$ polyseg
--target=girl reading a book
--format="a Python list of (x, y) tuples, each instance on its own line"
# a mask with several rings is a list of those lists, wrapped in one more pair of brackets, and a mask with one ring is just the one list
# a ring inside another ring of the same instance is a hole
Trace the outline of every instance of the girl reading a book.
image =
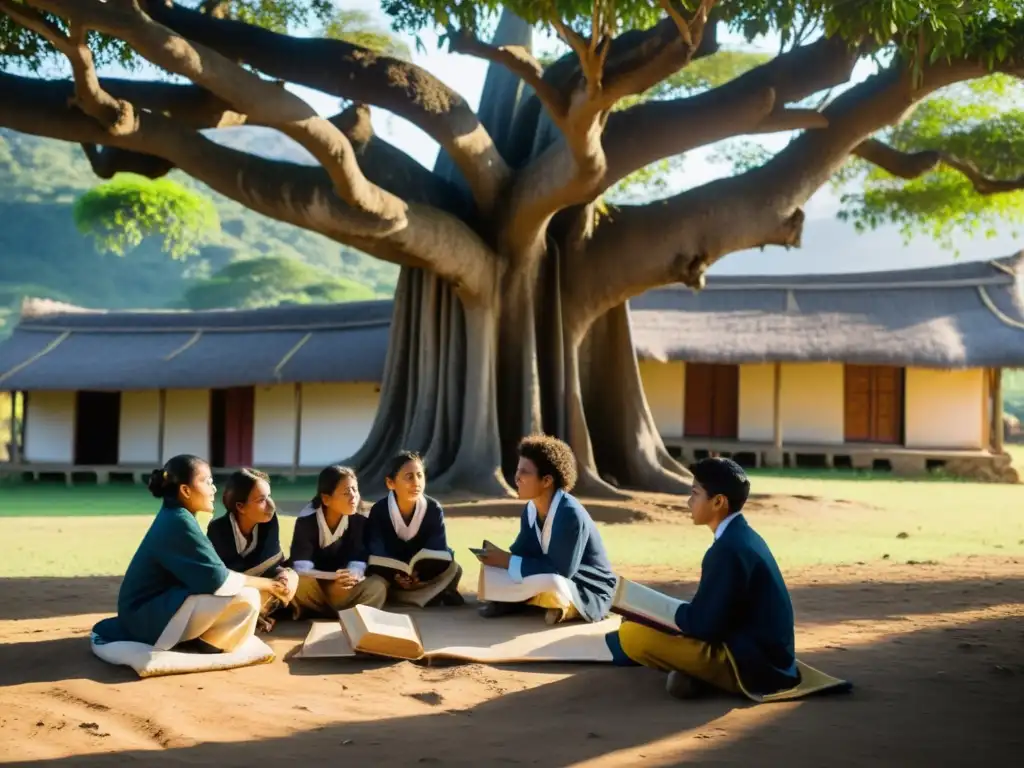
[(390, 596), (397, 601), (417, 605), (462, 605), (465, 601), (457, 590), (462, 571), (447, 543), (443, 509), (437, 501), (425, 495), (426, 481), (424, 464), (417, 453), (402, 452), (391, 460), (386, 477), (389, 494), (372, 506), (369, 517), (367, 533), (370, 572), (382, 575), (391, 585)]
[(316, 495), (301, 512), (295, 526), (291, 551), (291, 564), (300, 577), (292, 607), (295, 617), (303, 616), (336, 618), (338, 612), (359, 604), (379, 608), (387, 601), (387, 582), (378, 576), (366, 575), (367, 557), (365, 546), (366, 517), (360, 512), (360, 498), (357, 478), (354, 470), (333, 464), (319, 473)]
[(575, 456), (567, 444), (551, 436), (537, 435), (524, 438), (519, 445), (519, 461), (515, 477), (519, 497), (527, 502), (522, 513), (519, 534), (507, 553), (487, 541), (479, 558), (484, 567), (481, 574), (481, 616), (491, 618), (534, 607), (544, 609), (546, 623), (554, 624), (578, 618), (591, 622), (600, 621), (609, 614), (617, 581), (596, 526), (584, 506), (570, 494), (577, 477)]
[[(207, 529), (207, 535), (218, 555), (229, 569), (264, 580), (260, 590), (262, 606), (258, 628), (265, 631), (272, 629), (274, 622), (273, 614), (291, 602), (298, 585), (298, 576), (295, 571), (283, 565), (285, 557), (280, 544), (278, 519), (267, 474), (254, 469), (247, 468), (234, 472), (227, 481), (221, 500), (227, 513), (212, 520)], [(287, 594), (278, 597), (279, 590), (274, 582), (283, 583), (287, 588)]]
[[(261, 606), (259, 590), (263, 580), (228, 569), (201, 528), (195, 515), (214, 512), (216, 490), (208, 463), (196, 456), (181, 455), (171, 458), (162, 469), (154, 470), (147, 484), (152, 495), (161, 500), (161, 506), (130, 563), (119, 590), (116, 617), (102, 620), (93, 629), (95, 643), (133, 641), (153, 646), (156, 650), (185, 649), (203, 652), (233, 652), (254, 635)], [(287, 585), (276, 581), (270, 590), (281, 598), (287, 597)]]

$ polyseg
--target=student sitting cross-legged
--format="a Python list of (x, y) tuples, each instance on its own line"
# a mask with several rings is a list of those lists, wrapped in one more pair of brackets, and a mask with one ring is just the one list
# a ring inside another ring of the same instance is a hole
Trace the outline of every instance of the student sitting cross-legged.
[[(234, 472), (228, 479), (221, 498), (226, 514), (212, 520), (207, 529), (207, 534), (217, 553), (229, 569), (267, 581), (261, 589), (262, 608), (260, 618), (260, 628), (269, 632), (274, 623), (273, 614), (292, 600), (298, 585), (298, 576), (292, 569), (284, 567), (284, 556), (279, 539), (279, 523), (267, 474), (254, 469), (248, 468)], [(278, 583), (286, 585), (287, 593), (281, 596)]]
[(707, 458), (692, 467), (694, 482), (689, 504), (694, 524), (707, 526), (714, 534), (714, 541), (703, 559), (699, 585), (691, 602), (680, 605), (674, 618), (681, 635), (672, 635), (632, 622), (625, 622), (606, 639), (616, 661), (621, 664), (637, 663), (668, 672), (667, 691), (678, 698), (690, 698), (711, 687), (734, 693), (740, 692), (737, 675), (748, 692), (767, 694), (795, 687), (800, 681), (795, 658), (794, 615), (789, 593), (775, 560), (765, 541), (756, 533), (741, 513), (749, 493), (750, 482), (738, 464), (726, 458)]
[[(482, 616), (492, 618), (533, 606), (546, 609), (545, 619), (550, 625), (578, 617), (593, 622), (605, 618), (609, 613), (616, 584), (616, 579), (597, 528), (584, 506), (570, 494), (577, 476), (575, 456), (568, 445), (553, 437), (541, 435), (523, 438), (519, 446), (519, 461), (515, 478), (519, 497), (528, 502), (521, 516), (519, 532), (508, 553), (487, 542), (479, 559), (485, 567), (481, 580), (487, 602), (479, 609)], [(523, 601), (520, 589), (507, 586), (507, 580), (526, 587), (533, 596)], [(503, 593), (521, 597), (517, 602), (500, 600)]]
[(374, 504), (370, 511), (367, 532), (370, 572), (380, 574), (389, 581), (389, 598), (397, 602), (415, 605), (464, 605), (464, 599), (457, 590), (462, 571), (447, 542), (443, 509), (436, 500), (425, 495), (426, 479), (424, 464), (417, 453), (402, 452), (392, 459), (385, 475), (389, 494)]
[[(117, 617), (98, 623), (93, 631), (105, 642), (129, 640), (154, 646), (156, 650), (185, 649), (207, 652), (230, 652), (237, 649), (254, 634), (261, 607), (260, 590), (264, 581), (228, 569), (199, 525), (196, 513), (213, 513), (216, 491), (208, 462), (194, 456), (180, 455), (171, 458), (163, 468), (153, 472), (148, 485), (151, 494), (162, 500), (162, 505), (129, 564), (118, 594)], [(287, 595), (287, 586), (277, 581), (270, 591), (283, 598)]]
[[(293, 603), (294, 616), (323, 617), (335, 618), (338, 612), (360, 604), (380, 608), (386, 601), (387, 583), (379, 577), (366, 575), (365, 527), (368, 519), (359, 511), (360, 498), (357, 478), (353, 469), (333, 464), (322, 470), (318, 478), (316, 495), (300, 514), (295, 526), (291, 550), (291, 564), (299, 575), (299, 584)], [(332, 579), (318, 578), (314, 571), (338, 576)]]

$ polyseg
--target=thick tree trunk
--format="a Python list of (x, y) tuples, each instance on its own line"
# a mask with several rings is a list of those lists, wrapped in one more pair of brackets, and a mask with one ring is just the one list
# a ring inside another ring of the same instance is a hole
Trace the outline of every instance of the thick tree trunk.
[(565, 323), (562, 302), (563, 279), (558, 247), (553, 247), (536, 275), (517, 275), (508, 280), (499, 303), (464, 306), (447, 283), (422, 270), (403, 269), (396, 297), (390, 345), (378, 413), (365, 446), (348, 461), (357, 467), (368, 489), (380, 490), (388, 458), (404, 449), (424, 454), (432, 490), (490, 495), (510, 494), (517, 459), (516, 446), (522, 436), (539, 430), (562, 438), (572, 446), (580, 466), (579, 492), (591, 496), (621, 497), (623, 488), (685, 494), (689, 490), (688, 473), (668, 455), (647, 404), (634, 352), (626, 305), (620, 305), (596, 321), (585, 334)]
[[(366, 445), (351, 460), (369, 485), (381, 485), (386, 458), (404, 449), (425, 453), (430, 489), (491, 494), (509, 494), (517, 462), (516, 445), (523, 436), (540, 431), (565, 439), (576, 452), (580, 472), (579, 493), (614, 497), (624, 495), (615, 487), (687, 492), (687, 472), (670, 458), (654, 425), (641, 384), (624, 304), (590, 326), (568, 327), (567, 316), (589, 325), (592, 317), (583, 306), (565, 307), (565, 285), (575, 277), (565, 272), (566, 254), (581, 241), (564, 233), (549, 236), (543, 254), (517, 254), (499, 220), (488, 242), (506, 261), (499, 297), (465, 306), (449, 284), (417, 269), (404, 268), (399, 283), (379, 412)], [(517, 77), (501, 68), (490, 68), (481, 101), (479, 117), (511, 166), (519, 167), (544, 153), (560, 136)], [(496, 33), (495, 44), (530, 45), (531, 27), (505, 12)], [(434, 172), (456, 185), (468, 186), (443, 150)]]

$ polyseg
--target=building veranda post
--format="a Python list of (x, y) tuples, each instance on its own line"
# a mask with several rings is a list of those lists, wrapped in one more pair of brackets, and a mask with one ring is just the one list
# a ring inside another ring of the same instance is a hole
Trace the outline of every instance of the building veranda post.
[[(701, 293), (678, 285), (647, 292), (631, 302), (632, 331), (646, 397), (664, 442), (686, 460), (711, 452), (732, 455), (749, 464), (885, 467), (908, 475), (941, 467), (952, 474), (988, 480), (1018, 481), (1002, 445), (1000, 371), (1024, 366), (1024, 255), (1008, 258), (889, 273), (755, 277), (710, 277)], [(393, 310), (392, 301), (231, 311), (181, 312), (103, 312), (36, 300), (26, 302), (12, 336), (0, 346), (0, 387), (24, 399), (24, 418), (7, 472), (141, 476), (174, 453), (191, 452), (209, 457), (219, 470), (251, 465), (285, 476), (307, 475), (357, 452), (370, 431), (379, 401)]]

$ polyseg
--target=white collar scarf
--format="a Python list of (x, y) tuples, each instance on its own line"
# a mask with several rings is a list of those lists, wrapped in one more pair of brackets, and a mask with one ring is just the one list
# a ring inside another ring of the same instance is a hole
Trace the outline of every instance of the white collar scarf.
[(316, 516), (319, 534), (319, 544), (321, 549), (325, 549), (341, 539), (348, 527), (349, 521), (348, 516), (343, 516), (336, 529), (332, 532), (327, 523), (322, 508), (318, 508), (315, 512)]
[(407, 525), (399, 509), (394, 491), (388, 494), (388, 506), (393, 526), (398, 537), (403, 541), (409, 541), (418, 534), (427, 510), (427, 502), (425, 496), (420, 496), (416, 503), (414, 514)]
[(258, 525), (254, 526), (251, 535), (251, 542), (248, 542), (238, 526), (234, 513), (228, 513), (234, 538), (237, 553), (242, 557), (246, 557), (254, 551), (257, 545), (258, 529)]
[(553, 496), (542, 529), (537, 528), (537, 516), (538, 514), (536, 506), (532, 500), (527, 503), (527, 515), (530, 526), (534, 528), (537, 534), (543, 553), (547, 554), (550, 544), (553, 527), (553, 523), (557, 509), (564, 495), (562, 490), (557, 490)]

